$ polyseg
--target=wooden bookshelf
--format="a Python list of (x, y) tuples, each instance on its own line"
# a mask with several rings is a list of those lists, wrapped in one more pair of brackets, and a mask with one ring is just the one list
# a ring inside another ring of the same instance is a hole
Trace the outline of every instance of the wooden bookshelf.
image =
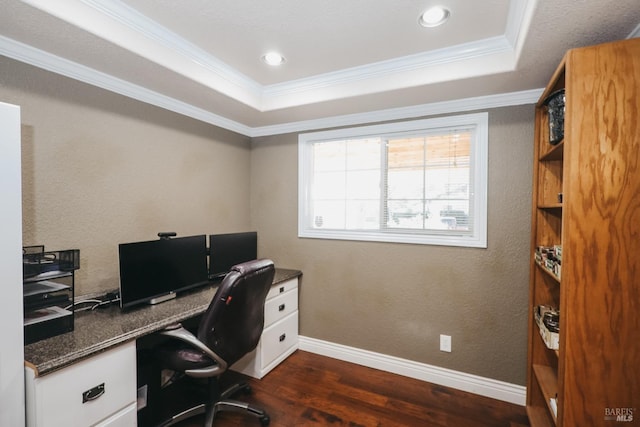
[[(532, 426), (604, 426), (616, 424), (605, 418), (609, 411), (631, 409), (634, 423), (640, 420), (640, 397), (640, 242), (640, 100), (640, 38), (569, 50), (536, 105), (532, 218), (527, 393), (527, 411)], [(559, 350), (548, 349), (540, 335), (534, 316), (535, 307), (546, 304), (560, 310)], [(549, 144), (549, 120), (544, 100), (559, 89), (565, 89), (564, 139), (555, 145)], [(534, 260), (536, 247), (562, 245), (561, 277)], [(548, 399), (557, 396), (557, 417), (553, 413)]]

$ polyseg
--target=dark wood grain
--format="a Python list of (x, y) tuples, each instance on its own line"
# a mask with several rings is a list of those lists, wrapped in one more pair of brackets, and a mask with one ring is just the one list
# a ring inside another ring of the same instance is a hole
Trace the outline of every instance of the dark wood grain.
[[(482, 427), (497, 426), (514, 427), (529, 426), (524, 407), (353, 364), (299, 350), (261, 380), (248, 379), (254, 392), (248, 396), (238, 396), (238, 400), (249, 402), (261, 407), (269, 413), (272, 427), (305, 426), (429, 426)], [(219, 414), (214, 425), (218, 427), (245, 426), (260, 426), (258, 420), (240, 414), (223, 412)], [(202, 417), (182, 422), (179, 427), (201, 427)], [(231, 371), (224, 382), (247, 378)]]

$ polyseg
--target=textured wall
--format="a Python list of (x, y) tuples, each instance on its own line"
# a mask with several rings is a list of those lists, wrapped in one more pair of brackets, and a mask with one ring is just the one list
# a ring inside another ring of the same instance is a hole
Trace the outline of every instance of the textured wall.
[(77, 295), (118, 287), (118, 243), (155, 239), (158, 231), (175, 231), (181, 236), (250, 230), (250, 142), (248, 138), (78, 82), (0, 57), (0, 100), (22, 106), (23, 244), (43, 244), (50, 250), (80, 248), (81, 267), (76, 276)]
[[(22, 106), (23, 180), (23, 235), (25, 244), (44, 244), (50, 249), (80, 248), (82, 265), (77, 282), (79, 294), (117, 287), (117, 243), (155, 238), (157, 231), (170, 230), (183, 235), (258, 229), (260, 255), (272, 257), (280, 267), (298, 268), (304, 272), (301, 291), (301, 331), (302, 335), (524, 385), (525, 379), (527, 298), (533, 120), (533, 106), (490, 110), (488, 249), (474, 249), (416, 245), (297, 239), (297, 134), (257, 138), (251, 149), (247, 138), (4, 58), (0, 58), (0, 100)], [(453, 335), (453, 353), (438, 352), (439, 333)]]
[[(533, 124), (533, 105), (489, 110), (488, 249), (310, 239), (297, 238), (297, 134), (255, 138), (252, 153), (252, 220), (259, 233), (260, 253), (273, 258), (280, 266), (302, 269), (303, 273), (301, 292), (301, 335), (523, 385), (526, 381), (526, 326), (528, 291)], [(441, 333), (452, 335), (453, 352), (439, 352), (439, 337)]]

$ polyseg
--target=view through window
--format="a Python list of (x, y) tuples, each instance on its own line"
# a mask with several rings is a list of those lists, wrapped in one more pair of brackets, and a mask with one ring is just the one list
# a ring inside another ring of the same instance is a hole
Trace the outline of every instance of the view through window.
[(300, 168), (301, 178), (299, 234), (303, 237), (335, 238), (460, 245), (465, 246), (486, 246), (486, 115), (466, 115), (448, 124), (446, 118), (402, 123), (398, 126), (386, 125), (300, 135)]

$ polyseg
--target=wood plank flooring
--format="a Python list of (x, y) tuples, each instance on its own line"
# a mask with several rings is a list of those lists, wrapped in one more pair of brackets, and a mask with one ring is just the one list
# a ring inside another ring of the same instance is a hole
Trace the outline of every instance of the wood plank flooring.
[[(266, 410), (270, 416), (272, 427), (325, 426), (375, 427), (382, 426), (420, 426), (487, 427), (491, 426), (518, 427), (529, 425), (524, 407), (507, 403), (369, 368), (299, 350), (261, 380), (247, 379), (254, 392), (250, 395), (238, 395), (236, 399), (251, 403)], [(229, 412), (222, 412), (216, 418), (214, 425), (218, 427), (245, 426), (261, 426), (256, 418)], [(198, 427), (202, 425), (202, 416), (180, 423), (178, 427)], [(238, 373), (226, 373), (225, 382), (246, 379)]]

